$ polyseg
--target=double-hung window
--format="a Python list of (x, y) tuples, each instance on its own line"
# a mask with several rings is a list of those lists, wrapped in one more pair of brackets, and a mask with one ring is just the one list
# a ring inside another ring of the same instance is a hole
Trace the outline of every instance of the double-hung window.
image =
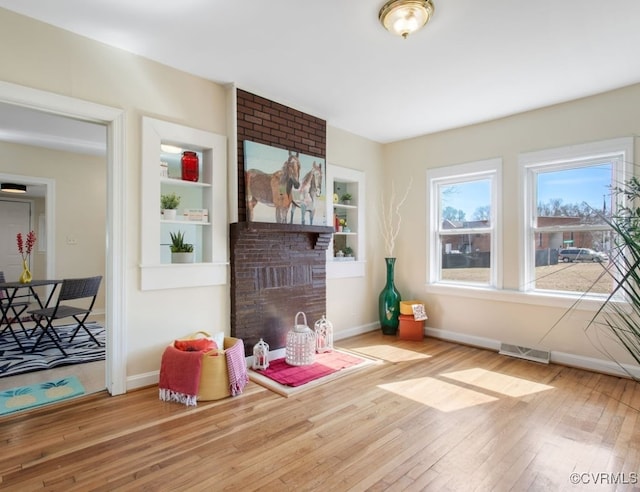
[(500, 200), (501, 168), (502, 164), (500, 159), (489, 160), (429, 170), (427, 176), (430, 195), (429, 206), (429, 275), (430, 283), (456, 284), (483, 287), (500, 288), (500, 277), (498, 268), (500, 257), (500, 246), (498, 213)]
[(520, 155), (524, 210), (523, 231), (524, 258), (522, 275), (524, 291), (543, 291), (561, 294), (573, 293), (603, 295), (611, 293), (614, 281), (606, 270), (614, 239), (612, 231), (607, 222), (615, 212), (619, 200), (613, 190), (627, 180), (628, 164), (633, 158), (633, 146), (630, 137)]

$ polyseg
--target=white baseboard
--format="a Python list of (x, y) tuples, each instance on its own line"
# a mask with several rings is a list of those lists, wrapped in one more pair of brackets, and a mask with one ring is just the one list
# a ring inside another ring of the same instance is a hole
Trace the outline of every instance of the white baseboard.
[(500, 342), (492, 339), (470, 335), (462, 333), (445, 330), (425, 327), (425, 334), (432, 337), (462, 344), (474, 346), (491, 350), (498, 351), (500, 347)]
[[(640, 378), (640, 368), (627, 364), (621, 364), (608, 360), (599, 359), (567, 353), (555, 351), (551, 351), (550, 362), (599, 373), (623, 377)], [(500, 345), (500, 341), (447, 330), (428, 328), (425, 329), (425, 335), (444, 340), (491, 350), (499, 351)]]
[(338, 340), (354, 336), (373, 331), (380, 329), (380, 324), (377, 322), (362, 325), (344, 330), (340, 330), (339, 332), (334, 332), (334, 340)]
[(135, 375), (127, 377), (126, 382), (126, 390), (128, 391), (137, 389), (158, 384), (159, 380), (159, 370)]
[[(554, 363), (605, 374), (616, 376), (640, 379), (640, 368), (627, 364), (619, 364), (612, 361), (593, 358), (562, 352), (552, 351), (550, 361)], [(424, 335), (443, 340), (478, 347), (498, 352), (500, 348), (500, 341), (484, 337), (480, 337), (463, 333), (440, 329), (425, 327)], [(158, 384), (159, 380), (159, 370), (127, 377), (127, 391)], [(379, 324), (376, 322), (340, 331), (334, 334), (334, 339), (338, 340), (358, 335), (379, 329)], [(270, 351), (269, 360), (285, 357), (285, 347)], [(252, 354), (245, 354), (249, 366), (252, 361)]]
[(560, 352), (551, 352), (551, 362), (577, 368), (591, 371), (610, 375), (636, 379), (640, 378), (640, 368), (627, 364), (622, 364), (612, 361), (593, 358)]

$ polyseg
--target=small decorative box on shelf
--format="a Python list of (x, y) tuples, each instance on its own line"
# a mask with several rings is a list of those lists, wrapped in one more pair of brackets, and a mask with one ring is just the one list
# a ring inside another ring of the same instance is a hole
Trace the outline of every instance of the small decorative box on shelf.
[(208, 209), (183, 209), (183, 215), (185, 220), (199, 222), (208, 222), (209, 215), (208, 214)]

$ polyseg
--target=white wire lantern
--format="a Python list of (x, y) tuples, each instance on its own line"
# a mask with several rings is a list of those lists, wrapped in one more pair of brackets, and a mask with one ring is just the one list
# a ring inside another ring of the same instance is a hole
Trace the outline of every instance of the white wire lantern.
[[(298, 312), (295, 317), (293, 329), (287, 333), (286, 352), (286, 356), (285, 360), (289, 365), (298, 366), (310, 365), (315, 361), (315, 351), (316, 345), (315, 334), (307, 325), (306, 315), (302, 312)], [(298, 318), (301, 314), (304, 320), (304, 324), (298, 324)]]
[(316, 338), (316, 352), (319, 353), (329, 352), (333, 350), (333, 324), (323, 315), (321, 319), (315, 322), (314, 326), (314, 330)]
[(259, 341), (253, 348), (253, 361), (252, 368), (255, 370), (263, 370), (268, 368), (269, 364), (269, 346), (261, 337)]

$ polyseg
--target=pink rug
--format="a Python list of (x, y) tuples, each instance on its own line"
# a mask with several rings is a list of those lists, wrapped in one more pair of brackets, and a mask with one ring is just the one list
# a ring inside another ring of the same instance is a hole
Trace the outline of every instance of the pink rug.
[(313, 364), (306, 366), (293, 366), (286, 363), (285, 358), (277, 359), (269, 362), (269, 367), (265, 370), (258, 370), (256, 372), (283, 385), (294, 387), (300, 386), (339, 371), (362, 363), (363, 359), (346, 353), (335, 350), (327, 353), (316, 354), (315, 361)]

